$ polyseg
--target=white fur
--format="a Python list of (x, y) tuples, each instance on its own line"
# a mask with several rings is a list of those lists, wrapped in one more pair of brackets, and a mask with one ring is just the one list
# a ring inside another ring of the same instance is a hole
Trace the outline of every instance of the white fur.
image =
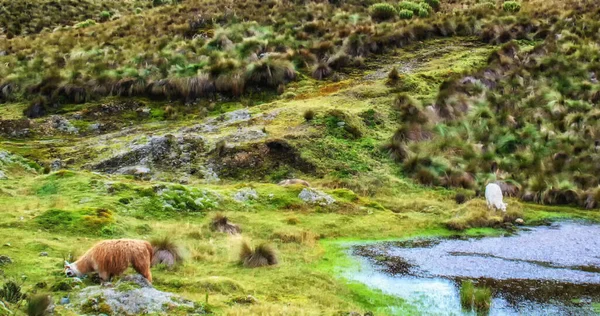
[(506, 210), (507, 204), (503, 202), (503, 195), (500, 186), (494, 183), (491, 183), (486, 186), (485, 195), (488, 207), (491, 210), (502, 210), (504, 213)]
[(65, 259), (65, 266), (64, 264), (65, 273), (68, 277), (69, 276), (68, 272), (72, 272), (74, 275), (72, 276), (81, 277), (82, 275), (82, 274), (77, 268), (75, 264), (72, 263), (68, 263)]

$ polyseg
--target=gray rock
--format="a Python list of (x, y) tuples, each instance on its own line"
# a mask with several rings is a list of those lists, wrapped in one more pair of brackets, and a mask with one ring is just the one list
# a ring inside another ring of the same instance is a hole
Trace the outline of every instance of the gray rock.
[(238, 110), (230, 112), (226, 114), (226, 119), (225, 123), (228, 124), (236, 123), (237, 122), (249, 120), (251, 117), (249, 110), (245, 109), (240, 109), (242, 110)]
[(75, 134), (79, 132), (77, 128), (73, 126), (71, 122), (65, 118), (61, 116), (52, 116), (51, 118), (52, 126), (56, 129), (62, 132), (71, 134)]
[(126, 276), (111, 287), (97, 286), (93, 286), (85, 288), (79, 293), (78, 297), (80, 301), (76, 304), (80, 306), (85, 304), (94, 308), (94, 304), (99, 304), (101, 300), (109, 306), (115, 315), (131, 315), (165, 313), (170, 306), (189, 308), (193, 308), (194, 304), (190, 301), (184, 299), (172, 293), (164, 292), (158, 290), (154, 288), (140, 276)]
[(229, 140), (233, 142), (247, 142), (265, 138), (268, 137), (266, 133), (259, 129), (252, 129), (244, 128), (246, 129), (241, 129), (229, 137)]
[(204, 139), (200, 136), (178, 135), (180, 136), (169, 135), (161, 136), (151, 137), (147, 143), (139, 145), (132, 145), (126, 150), (92, 166), (93, 169), (111, 173), (122, 172), (124, 167), (140, 166), (155, 167), (162, 167), (170, 169), (187, 166), (193, 162), (204, 148)]
[(211, 183), (220, 181), (220, 179), (218, 175), (214, 170), (212, 166), (208, 166), (204, 172), (204, 178), (207, 183)]
[(8, 179), (8, 178), (5, 173), (1, 170), (0, 171), (0, 180), (3, 180)]
[(3, 255), (0, 255), (0, 266), (12, 263), (13, 262), (11, 258), (7, 256)]
[(52, 171), (56, 171), (62, 168), (62, 161), (59, 159), (57, 159), (51, 162), (50, 167)]
[(130, 175), (132, 175), (137, 178), (142, 179), (149, 178), (152, 172), (151, 171), (148, 167), (144, 166), (133, 166), (129, 167), (125, 167), (121, 168), (116, 171), (117, 174)]
[(138, 117), (142, 117), (144, 118), (149, 117), (151, 113), (151, 109), (149, 108), (140, 108), (136, 110)]
[(47, 257), (48, 256), (48, 252), (41, 252), (39, 255), (42, 257)]
[(327, 206), (332, 204), (336, 202), (334, 198), (327, 194), (318, 190), (309, 188), (304, 188), (301, 192), (298, 197), (305, 202), (310, 204), (314, 204), (323, 206)]
[(517, 218), (515, 221), (516, 224), (518, 225), (522, 225), (524, 224), (524, 220), (521, 218)]
[(250, 188), (244, 188), (239, 190), (234, 194), (233, 199), (238, 202), (245, 202), (249, 200), (254, 200), (258, 199), (259, 195), (258, 194), (254, 189)]
[(64, 297), (60, 299), (59, 304), (62, 305), (70, 304), (70, 299), (68, 297)]

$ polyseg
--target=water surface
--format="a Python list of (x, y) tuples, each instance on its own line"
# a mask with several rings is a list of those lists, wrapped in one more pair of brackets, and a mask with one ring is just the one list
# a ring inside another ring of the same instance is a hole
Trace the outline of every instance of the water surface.
[(468, 279), (473, 280), (480, 285), (492, 288), (493, 298), (490, 315), (596, 315), (592, 303), (600, 301), (600, 225), (596, 225), (574, 222), (564, 222), (547, 226), (523, 229), (512, 236), (462, 239), (417, 239), (355, 246), (352, 251), (359, 259), (362, 269), (358, 272), (349, 272), (346, 277), (383, 291), (406, 299), (409, 304), (418, 306), (424, 315), (455, 315), (470, 314), (460, 308), (459, 285), (462, 280)]

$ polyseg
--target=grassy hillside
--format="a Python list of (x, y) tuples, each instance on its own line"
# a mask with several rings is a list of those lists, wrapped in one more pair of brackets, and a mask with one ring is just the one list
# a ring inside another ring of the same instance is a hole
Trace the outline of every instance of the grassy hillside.
[[(56, 302), (65, 295), (74, 300), (82, 288), (94, 285), (92, 278), (74, 288), (64, 277), (62, 260), (79, 256), (99, 240), (114, 238), (150, 239), (167, 236), (183, 251), (184, 263), (174, 268), (154, 267), (154, 287), (189, 298), (205, 311), (220, 315), (346, 315), (350, 313), (419, 314), (417, 309), (400, 300), (342, 278), (357, 265), (345, 255), (348, 242), (404, 238), (423, 235), (496, 234), (512, 230), (516, 217), (532, 225), (559, 218), (600, 219), (600, 184), (596, 175), (600, 172), (599, 73), (600, 12), (593, 1), (529, 1), (525, 2), (447, 1), (398, 2), (352, 1), (95, 1), (1, 1), (0, 43), (0, 258), (10, 257), (11, 263), (0, 260), (0, 285), (15, 279), (25, 294), (50, 293)], [(274, 248), (279, 264), (269, 267), (245, 268), (239, 257), (244, 240), (253, 248), (265, 243)], [(480, 192), (491, 181), (501, 181), (510, 206), (506, 214), (488, 211)], [(301, 185), (285, 187), (276, 184), (291, 177), (307, 180), (314, 189), (336, 200), (331, 205), (303, 201)], [(212, 220), (222, 215), (241, 227), (242, 234), (233, 236), (210, 229)], [(24, 314), (27, 303), (0, 298), (8, 310)], [(82, 314), (78, 306), (58, 305), (58, 315)], [(185, 315), (191, 310), (175, 309), (168, 313)], [(27, 9), (32, 19), (21, 17)]]

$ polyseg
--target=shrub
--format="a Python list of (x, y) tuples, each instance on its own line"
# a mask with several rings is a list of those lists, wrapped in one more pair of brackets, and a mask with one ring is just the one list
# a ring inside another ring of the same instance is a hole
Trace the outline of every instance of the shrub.
[(382, 21), (391, 19), (397, 15), (397, 10), (391, 5), (387, 3), (376, 3), (378, 4), (373, 4), (369, 9), (371, 17), (375, 20), (378, 21)]
[(103, 11), (99, 14), (99, 18), (101, 21), (105, 21), (108, 20), (111, 16), (112, 14), (108, 11)]
[(24, 299), (25, 299), (26, 295), (21, 292), (21, 287), (16, 282), (12, 281), (7, 281), (0, 290), (0, 299), (6, 302), (15, 304), (19, 302)]
[(507, 12), (514, 13), (519, 12), (521, 8), (521, 4), (515, 1), (507, 1), (503, 3), (503, 10)]
[(303, 116), (306, 121), (310, 121), (314, 119), (316, 114), (314, 110), (309, 109), (304, 112)]
[(393, 67), (391, 71), (388, 74), (387, 79), (388, 77), (387, 83), (389, 84), (393, 84), (397, 83), (400, 78), (399, 72), (398, 71), (396, 67)]
[(171, 268), (177, 264), (183, 262), (183, 257), (180, 249), (175, 242), (168, 237), (153, 239), (151, 242), (154, 252), (152, 260), (152, 266), (160, 264), (163, 264), (170, 268)]
[(264, 87), (276, 87), (282, 84), (284, 84), (294, 79), (296, 74), (293, 64), (287, 61), (281, 60), (264, 59), (250, 64), (246, 68), (246, 72), (245, 74), (247, 83), (252, 85)]
[(327, 63), (318, 63), (320, 64), (316, 65), (312, 72), (312, 76), (313, 78), (318, 80), (322, 80), (328, 77), (332, 74), (332, 70)]
[(429, 16), (429, 12), (425, 9), (424, 8), (420, 8), (417, 13), (419, 17), (424, 18)]
[(277, 256), (275, 250), (267, 244), (261, 244), (253, 250), (248, 243), (244, 241), (241, 246), (240, 257), (240, 263), (245, 267), (253, 268), (274, 265), (278, 264)]
[(409, 10), (401, 10), (399, 13), (400, 18), (403, 19), (412, 19), (413, 15), (413, 11)]
[(421, 103), (413, 98), (407, 93), (399, 93), (394, 102), (394, 109), (397, 110), (403, 122), (408, 122), (424, 124), (429, 120), (423, 111)]
[(408, 10), (414, 13), (419, 11), (418, 10), (422, 7), (419, 4), (411, 1), (402, 1), (404, 2), (400, 2), (398, 6), (400, 10), (401, 13), (402, 11), (403, 10)]
[(238, 225), (231, 223), (227, 217), (221, 214), (216, 214), (211, 221), (210, 226), (211, 230), (232, 235), (236, 235), (241, 233), (241, 229)]
[(437, 11), (439, 10), (441, 5), (440, 0), (425, 0), (425, 4), (426, 2), (433, 10)]
[(457, 193), (455, 196), (455, 201), (457, 204), (461, 204), (465, 203), (467, 199), (465, 195), (461, 193)]

